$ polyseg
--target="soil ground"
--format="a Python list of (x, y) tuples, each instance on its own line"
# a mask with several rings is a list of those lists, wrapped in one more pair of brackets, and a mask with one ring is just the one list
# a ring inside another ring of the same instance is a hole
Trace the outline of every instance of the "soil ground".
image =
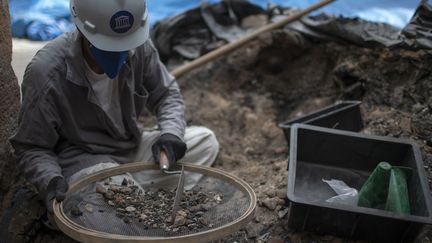
[[(284, 30), (279, 30), (266, 35), (228, 56), (205, 66), (178, 80), (187, 105), (187, 121), (189, 125), (202, 125), (211, 128), (218, 137), (221, 148), (215, 167), (231, 172), (248, 182), (255, 189), (259, 202), (256, 218), (245, 229), (225, 238), (220, 242), (354, 242), (331, 236), (325, 236), (304, 232), (296, 232), (287, 228), (286, 203), (277, 199), (286, 197), (288, 174), (287, 168), (288, 148), (282, 131), (277, 124), (288, 119), (297, 117), (344, 99), (351, 100), (357, 99), (363, 101), (361, 108), (365, 126), (364, 133), (413, 139), (421, 149), (430, 186), (432, 177), (432, 79), (431, 69), (432, 61), (429, 53), (422, 51), (391, 50), (382, 48), (371, 49), (335, 43), (318, 42), (300, 38), (294, 33)], [(31, 238), (33, 242), (67, 242), (72, 241), (63, 235), (43, 228), (35, 231)], [(432, 231), (428, 227), (417, 242), (425, 243), (432, 242)]]
[[(300, 116), (343, 99), (364, 101), (361, 107), (365, 128), (363, 133), (413, 139), (421, 148), (426, 169), (431, 185), (432, 147), (432, 88), (430, 66), (432, 60), (426, 52), (420, 51), (414, 52), (401, 50), (371, 49), (333, 43), (313, 43), (305, 39), (299, 41), (298, 36), (288, 31), (275, 31), (237, 51), (225, 59), (212, 63), (180, 80), (181, 87), (188, 107), (187, 118), (190, 125), (206, 125), (215, 132), (221, 144), (221, 149), (216, 167), (229, 171), (242, 178), (252, 185), (259, 199), (259, 205), (256, 220), (248, 225), (245, 231), (225, 240), (227, 242), (237, 241), (266, 242), (350, 242), (331, 236), (322, 236), (301, 232), (294, 232), (287, 228), (287, 220), (283, 213), (285, 205), (277, 206), (271, 205), (272, 198), (286, 194), (288, 172), (287, 169), (288, 148), (282, 131), (277, 124), (286, 120)], [(429, 228), (424, 236), (420, 237), (419, 242), (432, 242), (432, 234)]]

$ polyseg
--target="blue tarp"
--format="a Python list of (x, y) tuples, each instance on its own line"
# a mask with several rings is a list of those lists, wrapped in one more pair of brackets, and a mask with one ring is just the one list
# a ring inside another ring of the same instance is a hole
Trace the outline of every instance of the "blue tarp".
[[(70, 20), (69, 7), (69, 0), (10, 0), (10, 9), (12, 24), (12, 33), (14, 37), (20, 37), (29, 38), (35, 40), (49, 40), (74, 27)], [(320, 10), (332, 14), (350, 17), (358, 16), (367, 20), (387, 23), (401, 28), (407, 24), (420, 1), (418, 0), (339, 0)], [(147, 0), (151, 20), (152, 24), (159, 20), (179, 13), (191, 8), (199, 6), (202, 0)], [(318, 1), (319, 0), (274, 0), (270, 3), (286, 6), (291, 6), (299, 8), (303, 8)], [(269, 2), (268, 0), (252, 0), (250, 1), (265, 8)], [(207, 1), (210, 2), (218, 2), (217, 0)]]
[[(409, 21), (420, 1), (418, 0), (339, 0), (317, 11), (320, 12), (325, 12), (336, 15), (342, 15), (346, 17), (360, 17), (366, 20), (387, 23), (400, 28), (404, 27)], [(151, 16), (153, 20), (157, 20), (165, 18), (199, 5), (202, 0), (148, 0), (149, 7)], [(268, 3), (284, 6), (290, 6), (298, 8), (304, 8), (314, 3), (318, 2), (318, 0), (274, 0), (270, 1), (264, 0), (249, 0), (251, 2), (266, 8)], [(214, 0), (208, 2), (218, 2)]]
[(13, 37), (27, 38), (35, 40), (49, 40), (54, 38), (66, 31), (71, 30), (75, 26), (71, 23), (69, 8), (69, 0), (10, 0), (11, 28)]
[[(416, 8), (420, 4), (420, 0), (339, 0), (317, 11), (322, 11), (336, 15), (342, 15), (346, 17), (360, 17), (363, 19), (376, 22), (382, 22), (401, 28), (405, 26), (409, 21), (414, 13)], [(279, 0), (274, 2), (296, 7), (300, 8), (304, 8), (316, 2), (316, 0)]]

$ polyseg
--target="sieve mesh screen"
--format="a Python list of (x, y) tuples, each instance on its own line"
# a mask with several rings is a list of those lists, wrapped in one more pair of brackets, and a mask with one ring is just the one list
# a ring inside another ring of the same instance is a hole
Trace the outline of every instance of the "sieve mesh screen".
[[(181, 201), (179, 210), (187, 213), (183, 226), (178, 226), (166, 221), (160, 221), (149, 223), (153, 219), (140, 220), (140, 217), (130, 217), (118, 214), (119, 205), (109, 204), (108, 199), (101, 194), (96, 192), (97, 187), (112, 185), (114, 180), (118, 184), (125, 177), (132, 182), (135, 191), (143, 191), (142, 196), (144, 198), (152, 196), (151, 200), (156, 202), (153, 208), (146, 208), (148, 215), (157, 215), (167, 219), (171, 214), (173, 198), (162, 203), (158, 203), (160, 193), (161, 189), (175, 195), (175, 186), (178, 179), (178, 175), (165, 175), (169, 183), (155, 183), (151, 180), (146, 180), (149, 176), (144, 171), (132, 174), (108, 178), (98, 182), (92, 183), (71, 194), (63, 203), (63, 210), (66, 216), (75, 223), (90, 230), (119, 235), (147, 237), (169, 237), (186, 235), (205, 231), (221, 227), (234, 221), (244, 215), (250, 204), (250, 198), (247, 194), (233, 185), (219, 178), (190, 172), (185, 173), (186, 178), (197, 178), (194, 183), (189, 183)], [(215, 203), (209, 203), (197, 210), (192, 210), (193, 206), (197, 206), (185, 195), (188, 193), (193, 194), (206, 195), (211, 201), (213, 197), (220, 199)], [(205, 219), (205, 224), (197, 226), (197, 218)], [(138, 203), (134, 207), (138, 212), (145, 206)], [(120, 207), (123, 213), (125, 207)], [(132, 215), (128, 211), (125, 215)]]

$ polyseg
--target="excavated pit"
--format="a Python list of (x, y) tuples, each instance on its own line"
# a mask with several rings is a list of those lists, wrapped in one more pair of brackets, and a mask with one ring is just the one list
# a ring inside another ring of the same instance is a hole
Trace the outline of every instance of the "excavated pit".
[[(198, 69), (179, 80), (187, 107), (187, 121), (189, 125), (202, 125), (208, 127), (214, 131), (220, 142), (221, 148), (215, 167), (228, 171), (248, 181), (258, 195), (259, 205), (256, 217), (245, 229), (221, 240), (220, 242), (351, 242), (332, 236), (321, 236), (305, 232), (295, 232), (287, 228), (287, 205), (285, 200), (287, 183), (287, 164), (288, 150), (282, 130), (276, 126), (279, 122), (302, 115), (342, 99), (356, 99), (364, 101), (361, 107), (365, 125), (365, 133), (413, 139), (421, 148), (430, 185), (432, 176), (432, 76), (430, 68), (432, 64), (431, 55), (424, 51), (391, 50), (378, 48), (372, 49), (335, 43), (318, 42), (298, 37), (295, 33), (285, 30), (278, 30), (263, 36), (228, 56)], [(67, 242), (72, 241), (60, 233), (41, 229), (32, 232), (32, 242)], [(432, 238), (431, 228), (427, 228), (418, 242), (431, 242)]]

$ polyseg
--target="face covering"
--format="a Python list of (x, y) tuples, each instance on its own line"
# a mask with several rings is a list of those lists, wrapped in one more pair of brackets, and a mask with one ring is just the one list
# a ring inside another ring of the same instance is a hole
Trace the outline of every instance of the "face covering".
[(93, 56), (98, 64), (109, 78), (113, 79), (117, 76), (125, 62), (128, 57), (129, 51), (118, 52), (114, 52), (104, 51), (97, 48), (92, 45), (90, 45), (90, 49)]

